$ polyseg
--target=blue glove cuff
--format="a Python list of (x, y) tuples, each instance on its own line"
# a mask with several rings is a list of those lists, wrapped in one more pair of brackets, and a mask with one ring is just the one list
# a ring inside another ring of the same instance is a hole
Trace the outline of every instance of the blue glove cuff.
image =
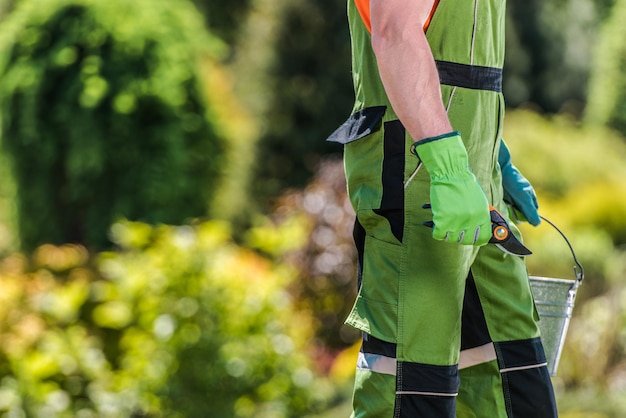
[(504, 140), (502, 139), (500, 143), (500, 145), (498, 157), (498, 163), (504, 171), (504, 167), (511, 164), (511, 155), (509, 150)]
[(502, 168), (502, 174), (504, 194), (505, 201), (509, 202), (520, 211), (531, 225), (537, 226), (541, 221), (538, 212), (538, 204), (535, 192), (531, 184), (519, 171), (515, 166), (510, 163)]

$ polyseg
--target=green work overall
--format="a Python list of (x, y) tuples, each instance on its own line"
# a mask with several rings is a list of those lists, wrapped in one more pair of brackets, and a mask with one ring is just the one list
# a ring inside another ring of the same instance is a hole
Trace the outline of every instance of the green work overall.
[[(429, 200), (429, 175), (424, 167), (414, 175), (419, 160), (409, 152), (413, 142), (394, 112), (381, 83), (368, 29), (353, 0), (347, 0), (352, 42), (353, 72), (356, 99), (353, 114), (328, 140), (344, 144), (344, 160), (349, 196), (357, 215), (354, 234), (359, 256), (359, 294), (346, 323), (363, 332), (363, 343), (358, 361), (355, 385), (353, 418), (413, 418), (482, 417), (548, 418), (557, 416), (554, 396), (536, 321), (536, 313), (523, 257), (508, 255), (492, 244), (478, 247), (434, 240), (423, 222), (431, 220), (432, 212), (421, 207)], [(470, 166), (491, 204), (506, 215), (497, 156), (501, 139), (504, 105), (501, 87), (504, 47), (505, 0), (441, 0), (426, 33), (439, 71), (443, 101), (453, 128), (460, 132), (469, 155)]]

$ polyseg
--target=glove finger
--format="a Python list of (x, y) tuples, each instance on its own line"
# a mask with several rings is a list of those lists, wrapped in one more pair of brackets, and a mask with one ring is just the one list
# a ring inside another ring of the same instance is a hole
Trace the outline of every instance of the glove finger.
[(434, 224), (432, 233), (432, 237), (437, 240), (442, 241), (447, 241), (448, 237), (450, 236), (450, 232), (448, 231), (442, 230), (438, 228), (436, 224)]
[(488, 243), (488, 242), (491, 237), (491, 225), (486, 225), (482, 226), (478, 226), (472, 231), (462, 231), (458, 232), (446, 231), (438, 231), (435, 226), (433, 229), (433, 238), (439, 240), (446, 242), (453, 242), (465, 245), (476, 245), (481, 246)]
[(491, 219), (489, 221), (481, 225), (476, 227), (474, 236), (474, 240), (473, 245), (480, 246), (484, 245), (488, 243), (492, 236), (492, 230)]
[(531, 199), (534, 206), (537, 210), (539, 207), (537, 197), (535, 193), (533, 192), (531, 196)]
[(520, 211), (527, 222), (536, 227), (540, 222), (540, 218), (538, 212), (538, 205), (535, 197), (530, 195), (526, 195), (524, 200), (518, 199), (513, 203), (514, 207)]
[(463, 231), (459, 234), (459, 238), (458, 242), (463, 245), (481, 245), (483, 244), (478, 244), (482, 238), (480, 233), (483, 228), (477, 226), (474, 230)]
[(524, 215), (526, 219), (530, 224), (534, 226), (538, 226), (541, 222), (541, 220), (537, 210), (533, 210), (528, 210), (528, 211), (524, 213)]

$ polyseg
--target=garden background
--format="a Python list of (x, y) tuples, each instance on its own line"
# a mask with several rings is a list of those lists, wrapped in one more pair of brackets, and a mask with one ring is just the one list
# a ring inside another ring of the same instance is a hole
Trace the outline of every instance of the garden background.
[[(341, 324), (355, 296), (354, 253), (351, 240), (352, 212), (346, 200), (340, 148), (323, 140), (349, 115), (353, 98), (345, 1), (315, 0), (0, 0), (0, 417), (108, 417), (325, 418), (347, 416), (359, 334)], [(504, 131), (515, 163), (537, 188), (541, 213), (556, 223), (570, 239), (586, 270), (555, 384), (562, 418), (616, 418), (626, 416), (626, 50), (626, 0), (529, 0), (509, 3), (504, 91), (508, 104)], [(527, 262), (532, 275), (574, 279), (570, 249), (546, 223), (537, 228), (521, 225), (533, 254)]]

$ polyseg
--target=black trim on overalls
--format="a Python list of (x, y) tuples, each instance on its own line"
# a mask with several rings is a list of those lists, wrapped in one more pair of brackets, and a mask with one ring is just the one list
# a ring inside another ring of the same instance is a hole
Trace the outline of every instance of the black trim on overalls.
[(546, 359), (543, 347), (539, 338), (535, 338), (527, 340), (496, 342), (495, 347), (502, 378), (503, 389), (508, 416), (513, 417), (554, 418), (558, 416), (553, 388), (550, 382), (550, 376), (546, 363)]
[(493, 91), (498, 92), (502, 92), (502, 69), (493, 67), (470, 65), (446, 61), (436, 61), (436, 65), (439, 73), (440, 83), (442, 84), (472, 89)]
[(398, 362), (398, 368), (396, 400), (394, 418), (433, 417), (454, 417), (456, 409), (455, 401), (460, 383), (457, 366), (441, 366), (407, 362)]
[(382, 196), (379, 208), (372, 211), (377, 214), (384, 217), (388, 220), (392, 233), (399, 242), (403, 241), (404, 221), (404, 179), (405, 157), (406, 146), (405, 141), (405, 128), (399, 120), (394, 120), (384, 123), (384, 133), (382, 177)]

